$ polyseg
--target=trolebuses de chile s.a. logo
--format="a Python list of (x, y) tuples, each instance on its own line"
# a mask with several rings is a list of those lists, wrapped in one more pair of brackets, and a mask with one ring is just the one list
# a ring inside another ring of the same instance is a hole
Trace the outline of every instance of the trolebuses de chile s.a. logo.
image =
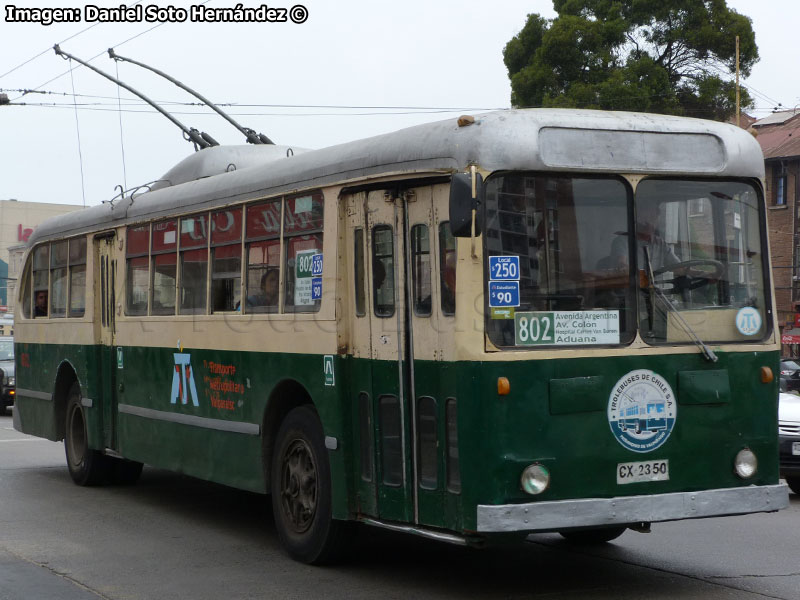
[(649, 452), (658, 448), (667, 440), (675, 424), (677, 406), (675, 396), (669, 384), (659, 375), (653, 371), (641, 369), (629, 372), (619, 379), (612, 390), (609, 399), (607, 414), (612, 433), (622, 446), (632, 451), (642, 453)]

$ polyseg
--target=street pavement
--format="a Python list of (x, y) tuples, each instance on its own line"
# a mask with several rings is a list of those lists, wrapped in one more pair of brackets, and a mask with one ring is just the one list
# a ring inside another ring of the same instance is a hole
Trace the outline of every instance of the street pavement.
[(10, 417), (0, 417), (0, 600), (97, 600), (201, 600), (267, 598), (327, 599), (484, 598), (711, 599), (800, 598), (800, 496), (791, 495), (790, 507), (779, 513), (656, 524), (648, 535), (628, 531), (614, 543), (590, 547), (575, 546), (552, 534), (531, 536), (523, 546), (474, 550), (363, 527), (352, 560), (336, 567), (312, 568), (289, 560), (280, 546), (265, 497), (146, 467), (138, 485), (84, 488), (73, 485), (66, 470), (62, 445), (13, 432)]

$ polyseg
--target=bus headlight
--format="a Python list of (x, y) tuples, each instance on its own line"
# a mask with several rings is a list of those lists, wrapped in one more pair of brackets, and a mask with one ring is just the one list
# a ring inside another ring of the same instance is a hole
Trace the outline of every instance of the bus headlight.
[(542, 464), (532, 464), (524, 469), (521, 476), (521, 488), (527, 493), (533, 495), (537, 495), (543, 492), (549, 487), (550, 479), (549, 471)]
[(736, 473), (740, 478), (745, 479), (749, 478), (755, 475), (757, 471), (757, 459), (754, 453), (748, 448), (744, 448), (737, 453), (734, 464)]

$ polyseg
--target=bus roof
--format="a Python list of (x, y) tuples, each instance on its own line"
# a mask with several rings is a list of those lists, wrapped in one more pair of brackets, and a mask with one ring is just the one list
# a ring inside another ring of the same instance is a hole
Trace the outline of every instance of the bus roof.
[[(175, 214), (203, 210), (240, 201), (336, 184), (346, 184), (386, 175), (445, 174), (466, 170), (471, 163), (486, 171), (521, 170), (602, 173), (630, 173), (760, 178), (764, 176), (763, 154), (753, 135), (733, 125), (697, 119), (653, 114), (562, 109), (521, 109), (476, 115), (473, 124), (462, 126), (453, 118), (313, 151), (288, 152), (287, 147), (273, 148), (267, 153), (241, 146), (221, 146), (201, 150), (178, 164), (146, 192), (53, 218), (42, 223), (31, 236), (28, 244)], [(237, 165), (236, 170), (226, 172), (229, 164)]]

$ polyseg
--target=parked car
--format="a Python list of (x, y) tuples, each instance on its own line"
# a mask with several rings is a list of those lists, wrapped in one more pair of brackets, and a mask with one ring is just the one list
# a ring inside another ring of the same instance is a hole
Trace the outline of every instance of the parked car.
[(5, 414), (9, 407), (13, 405), (15, 396), (15, 371), (14, 350), (13, 337), (0, 337), (0, 414)]
[(800, 395), (785, 393), (780, 393), (779, 400), (779, 433), (780, 455), (780, 468), (781, 476), (785, 478), (791, 490), (796, 494), (800, 494)]
[(794, 360), (784, 359), (780, 363), (780, 379), (785, 385), (786, 391), (800, 391), (800, 364)]

